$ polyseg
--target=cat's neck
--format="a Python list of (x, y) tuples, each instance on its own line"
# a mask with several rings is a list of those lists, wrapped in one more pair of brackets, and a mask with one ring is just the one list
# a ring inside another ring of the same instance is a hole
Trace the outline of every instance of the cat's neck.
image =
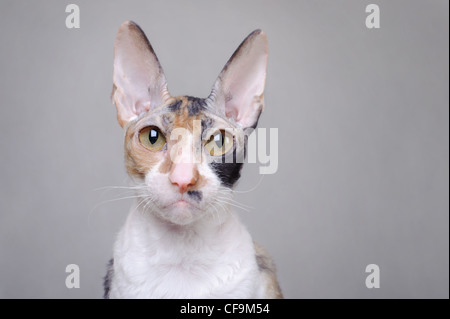
[(153, 242), (163, 243), (173, 247), (179, 244), (184, 245), (191, 245), (198, 241), (204, 244), (217, 244), (217, 242), (226, 238), (229, 242), (231, 237), (235, 236), (240, 237), (243, 233), (247, 233), (247, 230), (233, 210), (228, 206), (224, 206), (220, 213), (214, 210), (206, 214), (200, 219), (187, 225), (177, 225), (160, 218), (156, 212), (146, 209), (141, 208), (136, 203), (131, 210), (125, 227), (137, 235), (136, 240), (143, 245)]
[(116, 242), (114, 255), (115, 281), (111, 289), (111, 298), (185, 298), (189, 297), (200, 298), (228, 298), (232, 297), (251, 298), (258, 296), (258, 272), (252, 238), (245, 227), (230, 209), (226, 214), (222, 213), (221, 217), (206, 218), (185, 226), (174, 225), (162, 220), (151, 213), (134, 207), (128, 217), (127, 221)]

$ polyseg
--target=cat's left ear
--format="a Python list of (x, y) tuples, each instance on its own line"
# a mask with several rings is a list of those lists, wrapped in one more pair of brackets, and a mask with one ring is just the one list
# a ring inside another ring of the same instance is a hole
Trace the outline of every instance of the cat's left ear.
[(260, 115), (264, 106), (264, 91), (268, 57), (268, 45), (265, 33), (261, 30), (255, 30), (245, 39), (234, 53), (223, 69), (214, 85), (213, 89), (209, 98), (218, 109), (219, 112), (229, 118), (233, 119), (243, 128), (256, 127)]

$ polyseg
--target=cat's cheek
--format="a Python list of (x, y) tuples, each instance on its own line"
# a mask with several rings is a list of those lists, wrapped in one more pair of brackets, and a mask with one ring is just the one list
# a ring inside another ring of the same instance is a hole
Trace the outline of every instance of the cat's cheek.
[(170, 200), (170, 196), (168, 196), (172, 191), (170, 188), (171, 185), (168, 182), (168, 174), (164, 173), (160, 173), (159, 170), (161, 163), (158, 163), (151, 169), (145, 174), (145, 184), (147, 187), (148, 196), (151, 197), (155, 207), (160, 208), (167, 204)]
[(145, 179), (149, 172), (153, 171), (155, 167), (159, 167), (160, 164), (163, 159), (163, 154), (158, 152), (152, 152), (146, 149), (142, 146), (134, 138), (126, 141), (125, 148), (125, 163), (128, 174), (133, 178), (141, 180)]
[(214, 202), (219, 192), (221, 185), (220, 179), (217, 175), (211, 168), (208, 163), (204, 162), (199, 167), (199, 173), (203, 178), (205, 182), (200, 190), (202, 191), (202, 200), (200, 204), (206, 209), (210, 203)]

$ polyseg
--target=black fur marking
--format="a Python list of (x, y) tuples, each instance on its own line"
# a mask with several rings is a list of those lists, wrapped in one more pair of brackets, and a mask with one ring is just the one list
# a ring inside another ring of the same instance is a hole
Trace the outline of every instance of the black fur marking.
[(264, 272), (274, 273), (274, 271), (270, 266), (271, 261), (266, 256), (260, 255), (256, 255), (256, 259), (259, 271)]
[(214, 161), (210, 163), (211, 168), (213, 169), (218, 176), (223, 186), (231, 188), (239, 179), (241, 175), (241, 171), (244, 162), (242, 157), (244, 156), (245, 152), (245, 146), (244, 148), (244, 152), (238, 153), (235, 148), (232, 154), (226, 154), (221, 157), (219, 161)]
[(111, 286), (112, 279), (114, 274), (114, 259), (111, 259), (108, 263), (107, 268), (107, 272), (104, 278), (104, 299), (109, 299), (110, 290)]
[(209, 138), (209, 135), (208, 137), (204, 137), (203, 134), (203, 133), (214, 125), (214, 120), (208, 117), (205, 118), (201, 120), (202, 132), (202, 137), (206, 138)]
[(162, 116), (162, 119), (164, 126), (168, 126), (168, 125), (172, 124), (173, 120), (172, 122), (171, 118), (166, 114)]
[(170, 110), (168, 111), (174, 112), (179, 111), (181, 106), (182, 102), (181, 100), (177, 100), (177, 101), (167, 107)]
[(189, 102), (188, 108), (189, 114), (189, 116), (193, 116), (197, 115), (202, 111), (206, 109), (206, 104), (207, 106), (205, 99), (198, 98), (190, 96), (186, 96)]
[(223, 163), (211, 162), (210, 164), (212, 168), (216, 173), (221, 181), (222, 184), (227, 187), (232, 187), (237, 181), (240, 177), (240, 173), (243, 166), (243, 163)]
[(201, 191), (188, 191), (187, 194), (198, 202), (200, 202), (202, 200), (202, 196), (203, 196)]

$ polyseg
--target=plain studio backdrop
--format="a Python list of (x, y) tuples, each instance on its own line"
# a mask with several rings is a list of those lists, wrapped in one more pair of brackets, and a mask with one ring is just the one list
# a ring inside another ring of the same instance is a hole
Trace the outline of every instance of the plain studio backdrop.
[[(271, 175), (259, 175), (259, 164), (246, 164), (235, 200), (252, 207), (249, 212), (237, 210), (254, 238), (268, 249), (276, 261), (280, 283), (286, 298), (449, 298), (449, 1), (240, 1), (74, 1), (80, 8), (80, 29), (67, 29), (66, 1), (0, 1), (0, 8), (0, 298), (101, 298), (103, 293), (102, 282), (116, 235), (124, 221), (131, 203), (130, 199), (114, 200), (133, 195), (122, 190), (108, 190), (103, 187), (129, 185), (123, 158), (123, 132), (116, 120), (116, 111), (110, 100), (112, 84), (113, 43), (119, 25), (128, 18), (138, 23), (146, 33), (162, 64), (172, 95), (190, 95), (206, 97), (222, 67), (243, 39), (254, 29), (261, 28), (267, 33), (270, 51), (266, 91), (266, 107), (258, 127), (278, 129), (278, 171)], [(366, 5), (377, 3), (380, 9), (380, 29), (366, 28)], [(368, 289), (365, 283), (369, 263), (380, 267), (380, 288)], [(69, 263), (80, 267), (80, 288), (68, 289), (65, 284)]]

